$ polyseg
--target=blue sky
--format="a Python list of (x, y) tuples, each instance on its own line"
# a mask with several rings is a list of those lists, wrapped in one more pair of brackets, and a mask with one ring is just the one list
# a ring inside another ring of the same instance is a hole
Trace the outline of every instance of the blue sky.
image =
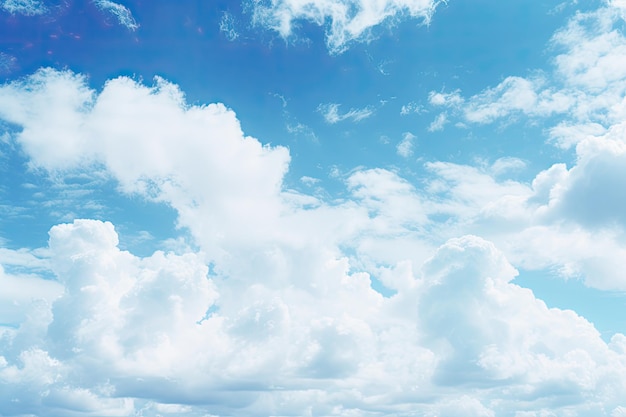
[(626, 46), (624, 1), (406, 0), (84, 1), (0, 0), (0, 416), (471, 416), (479, 417), (626, 416), (626, 296), (626, 183)]

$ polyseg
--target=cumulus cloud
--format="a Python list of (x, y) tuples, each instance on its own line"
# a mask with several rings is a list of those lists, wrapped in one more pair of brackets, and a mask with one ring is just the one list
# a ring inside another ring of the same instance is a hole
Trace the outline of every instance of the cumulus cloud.
[(447, 113), (443, 112), (438, 115), (437, 116), (430, 124), (427, 131), (434, 132), (438, 131), (443, 130), (443, 129), (446, 123), (448, 122), (447, 117)]
[[(346, 415), (345, 403), (354, 412), (373, 416), (380, 408), (400, 414), (407, 407), (424, 415), (499, 415), (510, 410), (541, 408), (565, 386), (569, 401), (580, 402), (609, 386), (595, 410), (618, 406), (625, 389), (618, 382), (625, 376), (622, 336), (618, 334), (608, 346), (589, 322), (572, 312), (548, 308), (530, 292), (511, 283), (516, 271), (493, 245), (472, 235), (448, 241), (424, 265), (419, 276), (401, 268), (393, 272), (407, 282), (393, 298), (383, 298), (371, 288), (367, 273), (350, 273), (347, 260), (329, 258), (314, 265), (310, 286), (301, 286), (298, 276), (289, 277), (292, 287), (272, 288), (261, 280), (235, 296), (229, 293), (230, 277), (213, 276), (197, 254), (174, 255), (158, 252), (144, 259), (118, 249), (118, 237), (111, 223), (90, 220), (80, 220), (51, 228), (49, 247), (53, 270), (64, 287), (63, 296), (42, 310), (44, 326), (37, 329), (23, 325), (1, 338), (0, 398), (8, 415), (24, 413), (61, 415), (71, 409), (77, 415), (131, 415), (141, 409), (158, 413), (237, 413), (241, 415), (306, 415), (312, 401), (323, 415)], [(449, 398), (455, 387), (471, 388), (472, 394)]]
[(291, 36), (298, 21), (307, 21), (325, 27), (327, 46), (332, 53), (341, 53), (348, 47), (351, 42), (369, 40), (371, 36), (372, 29), (384, 23), (407, 16), (416, 19), (420, 19), (427, 25), (440, 1), (436, 0), (386, 0), (382, 1), (364, 0), (342, 0), (338, 1), (320, 0), (280, 0), (271, 2), (263, 1), (253, 1), (254, 21), (258, 24), (276, 31), (284, 38)]
[(118, 21), (122, 25), (129, 29), (129, 30), (134, 31), (139, 27), (139, 25), (134, 18), (130, 10), (125, 6), (121, 4), (108, 0), (94, 0), (94, 4), (100, 9), (113, 15)]
[(5, 0), (0, 3), (0, 7), (6, 11), (13, 14), (20, 14), (28, 16), (40, 15), (45, 13), (47, 9), (42, 1), (36, 0)]
[[(250, 231), (257, 230), (259, 238), (272, 233), (271, 218), (278, 203), (278, 193), (289, 158), (286, 149), (262, 146), (255, 138), (244, 137), (234, 113), (221, 104), (186, 107), (182, 94), (177, 87), (158, 78), (153, 87), (146, 87), (124, 77), (109, 81), (98, 96), (86, 86), (84, 78), (73, 73), (50, 70), (41, 70), (24, 81), (5, 85), (0, 92), (0, 113), (4, 119), (25, 126), (16, 138), (32, 156), (32, 165), (59, 171), (70, 170), (92, 163), (103, 163), (125, 193), (136, 193), (152, 200), (167, 202), (180, 209), (180, 226), (202, 223), (206, 229), (202, 233), (216, 242), (223, 239), (221, 228), (222, 222), (214, 222), (212, 213), (229, 213), (230, 223), (251, 239)], [(185, 209), (188, 205), (206, 208), (206, 212)], [(249, 163), (240, 168), (233, 160), (243, 161), (249, 159)], [(48, 106), (47, 100), (56, 100), (57, 106)], [(223, 178), (208, 183), (206, 178)], [(211, 132), (208, 139), (203, 132)]]
[(434, 106), (439, 106), (456, 107), (462, 104), (464, 101), (460, 94), (460, 90), (456, 90), (450, 93), (437, 92), (433, 91), (430, 92), (428, 98), (430, 104)]
[(350, 120), (357, 122), (365, 119), (374, 114), (374, 110), (369, 107), (358, 109), (351, 109), (347, 112), (342, 114), (339, 111), (340, 104), (332, 103), (325, 104), (320, 104), (317, 109), (323, 116), (327, 123), (334, 124), (346, 120)]
[[(383, 168), (358, 169), (345, 176), (346, 199), (332, 203), (284, 189), (283, 182), (290, 158), (287, 148), (266, 145), (243, 133), (235, 113), (221, 104), (189, 105), (178, 87), (158, 77), (150, 87), (125, 77), (109, 80), (98, 93), (80, 75), (44, 68), (28, 78), (0, 86), (0, 118), (23, 128), (11, 136), (28, 156), (31, 166), (58, 176), (98, 166), (119, 184), (119, 191), (175, 208), (178, 226), (189, 230), (192, 240), (183, 252), (138, 256), (119, 248), (119, 236), (110, 222), (83, 219), (51, 227), (48, 247), (37, 252), (44, 260), (36, 265), (55, 277), (47, 285), (34, 267), (27, 278), (9, 271), (9, 263), (37, 264), (12, 252), (0, 258), (5, 267), (1, 299), (17, 300), (19, 305), (0, 311), (11, 322), (0, 330), (0, 400), (5, 414), (155, 415), (167, 413), (261, 415), (367, 415), (394, 414), (494, 416), (544, 412), (604, 415), (625, 406), (626, 337), (617, 333), (607, 344), (590, 322), (570, 311), (549, 308), (530, 291), (514, 284), (515, 265), (533, 268), (553, 267), (584, 275), (590, 286), (626, 289), (619, 262), (624, 256), (623, 237), (591, 218), (591, 206), (577, 207), (588, 196), (614, 205), (598, 216), (623, 225), (621, 195), (609, 194), (622, 184), (623, 132), (616, 127), (577, 146), (577, 163), (569, 169), (561, 163), (539, 173), (530, 185), (507, 179), (506, 173), (522, 167), (521, 161), (509, 157), (479, 168), (434, 160), (426, 165), (431, 175), (417, 187), (397, 173)], [(375, 279), (391, 291), (385, 296), (374, 288)], [(609, 180), (605, 188), (586, 185)]]

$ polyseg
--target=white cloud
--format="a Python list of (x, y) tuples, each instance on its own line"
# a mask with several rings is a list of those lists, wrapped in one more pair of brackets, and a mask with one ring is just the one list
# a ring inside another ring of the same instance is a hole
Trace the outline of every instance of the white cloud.
[(626, 90), (626, 71), (621, 64), (626, 58), (626, 39), (620, 27), (623, 22), (623, 8), (619, 2), (609, 2), (606, 6), (594, 11), (576, 14), (565, 27), (556, 32), (551, 41), (551, 47), (563, 51), (554, 58), (552, 72), (537, 72), (531, 77), (508, 76), (498, 86), (487, 88), (480, 93), (466, 98), (460, 96), (459, 91), (447, 94), (432, 92), (428, 95), (431, 106), (444, 106), (449, 108), (451, 114), (461, 118), (466, 122), (484, 124), (506, 119), (510, 121), (522, 115), (537, 119), (558, 116), (560, 121), (556, 127), (550, 129), (551, 137), (559, 147), (570, 148), (589, 134), (598, 134), (598, 130), (609, 128), (612, 124), (621, 122), (626, 116), (626, 102), (623, 97)]
[(6, 11), (13, 14), (20, 14), (28, 16), (39, 15), (44, 14), (47, 10), (44, 3), (38, 0), (5, 0), (0, 3), (0, 7)]
[(522, 169), (526, 167), (526, 163), (522, 160), (518, 158), (510, 157), (503, 157), (498, 159), (492, 164), (490, 168), (490, 172), (495, 176), (503, 175), (511, 171), (516, 171)]
[[(125, 193), (136, 193), (155, 200), (167, 202), (180, 211), (179, 223), (182, 227), (198, 221), (206, 228), (201, 234), (216, 242), (224, 239), (222, 227), (234, 227), (251, 239), (250, 232), (256, 229), (259, 240), (272, 233), (272, 217), (280, 202), (278, 194), (289, 159), (286, 149), (263, 146), (256, 139), (244, 136), (234, 113), (221, 104), (185, 107), (183, 95), (176, 86), (157, 78), (154, 87), (145, 87), (125, 77), (109, 81), (98, 96), (86, 86), (84, 78), (68, 72), (41, 70), (24, 82), (34, 88), (22, 90), (22, 83), (13, 83), (0, 88), (0, 114), (4, 119), (26, 126), (16, 138), (32, 157), (31, 164), (51, 170), (72, 170), (93, 162), (104, 165)], [(211, 219), (219, 213), (228, 214), (229, 220), (216, 223)], [(192, 206), (203, 207), (208, 211), (201, 214), (202, 210), (187, 210)], [(56, 106), (46, 105), (51, 100), (55, 100)], [(206, 178), (220, 178), (209, 183)]]
[(134, 18), (130, 10), (125, 6), (121, 4), (114, 2), (110, 0), (93, 0), (95, 5), (102, 10), (110, 13), (115, 16), (119, 23), (127, 28), (132, 31), (134, 31), (139, 28), (139, 25)]
[[(65, 415), (120, 415), (177, 413), (227, 415), (364, 415), (393, 414), (497, 416), (523, 411), (607, 415), (603, 410), (617, 410), (626, 394), (626, 344), (621, 334), (605, 344), (592, 324), (570, 311), (549, 308), (530, 291), (514, 284), (515, 265), (579, 271), (591, 286), (626, 289), (619, 262), (626, 256), (622, 236), (607, 232), (600, 219), (623, 223), (621, 194), (610, 192), (622, 188), (623, 131), (615, 127), (578, 145), (576, 166), (557, 165), (538, 174), (531, 185), (506, 179), (506, 173), (524, 166), (518, 159), (504, 158), (480, 168), (438, 161), (425, 165), (432, 175), (417, 187), (393, 171), (378, 168), (354, 170), (345, 179), (348, 193), (343, 201), (330, 203), (282, 189), (290, 157), (286, 148), (269, 146), (243, 134), (235, 113), (220, 104), (189, 106), (178, 87), (159, 78), (149, 87), (124, 77), (109, 81), (98, 94), (87, 86), (83, 76), (43, 69), (31, 77), (0, 87), (0, 117), (24, 128), (14, 137), (34, 166), (60, 176), (98, 166), (119, 183), (120, 191), (172, 206), (178, 213), (178, 225), (188, 229), (194, 240), (177, 254), (158, 252), (144, 258), (119, 249), (119, 239), (111, 222), (77, 220), (52, 227), (48, 249), (38, 252), (56, 276), (43, 300), (5, 313), (16, 325), (0, 330), (0, 401), (6, 414)], [(41, 278), (25, 280), (8, 273), (12, 299), (21, 302)], [(580, 203), (591, 196), (614, 205), (595, 217)], [(372, 288), (372, 277), (396, 293), (386, 298)], [(30, 264), (34, 259), (5, 253), (1, 261)]]
[(16, 58), (3, 52), (0, 52), (0, 74), (7, 74), (11, 72), (15, 69), (17, 60), (16, 59)]
[(509, 77), (493, 89), (487, 90), (480, 95), (472, 97), (471, 102), (465, 112), (466, 117), (469, 121), (483, 123), (489, 122), (515, 111), (522, 111), (529, 112), (535, 109), (537, 98), (534, 87), (532, 82), (523, 78), (517, 77)]
[[(447, 242), (425, 264), (419, 277), (410, 273), (394, 298), (384, 299), (371, 289), (367, 273), (349, 273), (347, 259), (316, 259), (308, 285), (301, 286), (302, 275), (291, 275), (288, 286), (273, 287), (263, 280), (233, 294), (239, 275), (209, 277), (200, 256), (157, 253), (144, 259), (117, 249), (117, 235), (110, 223), (80, 219), (71, 224), (55, 226), (50, 232), (50, 257), (65, 292), (49, 312), (50, 325), (37, 329), (22, 327), (13, 333), (14, 354), (4, 346), (0, 375), (0, 400), (9, 413), (49, 414), (52, 409), (76, 411), (77, 415), (133, 415), (143, 400), (145, 409), (163, 413), (238, 413), (242, 415), (305, 415), (313, 400), (325, 415), (345, 415), (344, 404), (360, 415), (373, 415), (381, 408), (400, 414), (407, 407), (424, 415), (497, 415), (520, 409), (541, 409), (549, 398), (560, 395), (557, 387), (568, 386), (566, 397), (575, 402), (588, 401), (601, 391), (600, 402), (610, 409), (618, 406), (625, 389), (617, 381), (623, 380), (625, 358), (619, 348), (620, 334), (607, 346), (590, 323), (570, 311), (549, 309), (528, 290), (510, 283), (516, 272), (494, 245), (472, 235)], [(40, 336), (37, 348), (29, 347), (33, 336)], [(213, 303), (218, 309), (206, 315)], [(27, 401), (28, 409), (17, 404)]]
[(460, 90), (456, 90), (450, 93), (447, 93), (431, 91), (428, 98), (430, 104), (434, 106), (457, 107), (464, 103), (464, 99), (460, 96)]
[(300, 179), (300, 181), (304, 184), (308, 186), (312, 186), (317, 184), (321, 181), (317, 178), (315, 178), (307, 176), (302, 176)]
[(433, 132), (443, 130), (443, 129), (445, 125), (448, 121), (446, 112), (443, 112), (438, 115), (431, 123), (428, 128), (428, 131)]
[(355, 122), (360, 121), (369, 117), (374, 114), (374, 110), (369, 107), (367, 107), (360, 109), (351, 109), (347, 113), (341, 114), (339, 111), (340, 104), (332, 103), (328, 103), (326, 104), (320, 104), (317, 109), (323, 116), (327, 123), (334, 124), (349, 119)]
[(325, 27), (327, 46), (332, 53), (342, 53), (353, 41), (366, 41), (372, 38), (372, 29), (392, 19), (406, 16), (419, 19), (428, 24), (434, 12), (440, 1), (434, 0), (344, 0), (337, 1), (327, 0), (278, 0), (270, 3), (254, 1), (254, 21), (258, 24), (277, 31), (282, 37), (286, 38), (293, 35), (295, 23), (300, 20), (308, 21)]
[(421, 113), (426, 110), (420, 105), (413, 102), (407, 104), (402, 106), (400, 114), (404, 116), (408, 115), (412, 113), (417, 113), (417, 114)]
[(7, 273), (0, 265), (0, 284), (2, 287), (2, 293), (0, 293), (0, 325), (17, 325), (25, 321), (29, 315), (33, 314), (41, 303), (49, 305), (62, 294), (63, 288), (58, 282), (50, 280), (43, 279), (34, 274), (27, 275), (23, 274), (15, 275)]
[(405, 158), (411, 157), (413, 153), (414, 141), (416, 138), (416, 136), (409, 132), (403, 134), (403, 140), (397, 144), (396, 148), (397, 154)]
[(566, 149), (570, 149), (578, 143), (590, 137), (601, 136), (606, 132), (606, 128), (598, 123), (574, 124), (563, 122), (549, 129), (549, 136), (552, 142), (559, 147)]
[(622, 235), (626, 222), (618, 208), (621, 204), (621, 194), (614, 191), (624, 187), (620, 160), (623, 156), (622, 146), (597, 140), (592, 148), (581, 147), (579, 151), (579, 163), (569, 170), (562, 164), (557, 164), (537, 175), (531, 186), (513, 181), (498, 181), (495, 177), (505, 176), (507, 169), (521, 167), (520, 161), (498, 161), (486, 170), (440, 162), (426, 165), (437, 175), (426, 188), (433, 197), (425, 197), (429, 212), (451, 216), (446, 223), (434, 226), (436, 231), (447, 236), (470, 231), (475, 231), (497, 243), (515, 264), (528, 269), (552, 268), (559, 271), (563, 276), (584, 278), (587, 285), (604, 289), (626, 288), (626, 280), (616, 261), (626, 255), (626, 248)]
[[(219, 25), (220, 30), (228, 40), (233, 41), (237, 39), (240, 36), (235, 27), (235, 21), (233, 15), (227, 12), (224, 12), (220, 20)], [(280, 97), (282, 98), (284, 103), (284, 98)]]

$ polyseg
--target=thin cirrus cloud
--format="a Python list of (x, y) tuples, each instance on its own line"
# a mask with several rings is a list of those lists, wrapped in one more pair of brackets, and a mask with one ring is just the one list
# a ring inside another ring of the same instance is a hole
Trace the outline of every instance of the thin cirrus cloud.
[(358, 109), (351, 109), (345, 113), (340, 113), (340, 104), (334, 103), (329, 103), (325, 104), (320, 104), (316, 110), (321, 113), (327, 123), (334, 124), (346, 120), (350, 120), (357, 122), (368, 118), (374, 114), (374, 110), (369, 107)]
[[(0, 2), (0, 8), (12, 14), (19, 14), (28, 16), (43, 15), (49, 11), (44, 2), (37, 0), (4, 0)], [(132, 31), (136, 30), (139, 26), (129, 9), (123, 5), (110, 0), (93, 0), (93, 3), (101, 10), (114, 16), (119, 23)]]
[(327, 46), (332, 53), (340, 53), (346, 50), (349, 44), (355, 41), (362, 41), (371, 38), (371, 30), (387, 21), (396, 17), (406, 15), (416, 19), (420, 19), (426, 23), (430, 21), (435, 10), (442, 1), (434, 0), (342, 0), (338, 1), (326, 0), (280, 0), (269, 3), (263, 2), (254, 2), (253, 9), (254, 14), (253, 19), (256, 24), (275, 30), (284, 38), (288, 38), (294, 34), (295, 22), (300, 20), (312, 22), (325, 28)]
[(230, 41), (235, 41), (240, 36), (236, 28), (235, 20), (233, 16), (229, 12), (224, 12), (219, 22), (219, 28), (221, 33), (223, 33), (226, 38)]
[(125, 6), (121, 4), (108, 0), (94, 0), (94, 4), (100, 9), (105, 12), (112, 14), (118, 21), (121, 25), (125, 26), (129, 30), (133, 31), (139, 28), (139, 24), (137, 23), (130, 10)]

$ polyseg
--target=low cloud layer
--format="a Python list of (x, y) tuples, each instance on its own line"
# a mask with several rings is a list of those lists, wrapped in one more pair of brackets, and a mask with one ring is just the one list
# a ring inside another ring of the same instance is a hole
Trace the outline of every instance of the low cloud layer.
[[(347, 198), (334, 203), (284, 188), (283, 181), (291, 159), (287, 148), (266, 145), (243, 133), (235, 113), (221, 104), (189, 105), (179, 87), (158, 77), (150, 87), (125, 77), (108, 81), (99, 93), (91, 89), (82, 75), (45, 68), (27, 78), (0, 86), (0, 118), (18, 127), (9, 138), (24, 150), (32, 167), (57, 176), (97, 170), (117, 182), (120, 192), (174, 208), (178, 226), (190, 232), (192, 249), (141, 256), (120, 249), (115, 225), (101, 220), (77, 220), (52, 227), (48, 246), (26, 257), (5, 249), (2, 259), (14, 259), (0, 277), (16, 305), (1, 310), (3, 326), (0, 335), (0, 400), (4, 414), (97, 415), (391, 415), (467, 416), (618, 415), (626, 404), (626, 337), (616, 333), (607, 344), (592, 324), (572, 311), (553, 309), (513, 282), (519, 268), (556, 268), (565, 276), (580, 276), (592, 287), (624, 290), (626, 281), (618, 261), (625, 258), (621, 194), (613, 192), (622, 185), (625, 148), (621, 124), (577, 144), (577, 163), (570, 168), (560, 163), (538, 173), (530, 184), (507, 180), (506, 173), (524, 162), (509, 157), (480, 168), (435, 160), (424, 165), (429, 173), (420, 189), (388, 168), (358, 169), (344, 177)], [(600, 214), (590, 203), (599, 199), (608, 202)], [(393, 295), (387, 298), (374, 288), (376, 280)], [(28, 294), (35, 285), (46, 292)]]
[[(65, 290), (55, 301), (32, 300), (29, 317), (14, 330), (3, 331), (0, 382), (4, 387), (1, 398), (6, 415), (32, 414), (65, 415), (70, 411), (79, 415), (131, 415), (141, 409), (145, 416), (170, 412), (178, 415), (225, 414), (252, 415), (372, 415), (413, 412), (425, 415), (500, 415), (515, 410), (559, 409), (564, 400), (581, 415), (601, 415), (609, 407), (618, 408), (624, 392), (626, 336), (616, 334), (609, 345), (603, 342), (593, 325), (572, 312), (548, 308), (530, 292), (510, 282), (517, 272), (493, 245), (473, 235), (451, 240), (440, 247), (418, 272), (405, 262), (388, 271), (385, 281), (399, 290), (393, 298), (384, 298), (371, 288), (368, 273), (351, 273), (347, 258), (320, 257), (306, 276), (292, 276), (282, 287), (260, 280), (233, 294), (232, 282), (246, 277), (212, 275), (198, 254), (175, 255), (158, 252), (143, 258), (119, 250), (113, 224), (90, 220), (78, 220), (51, 228), (49, 248), (51, 266)], [(460, 395), (472, 386), (473, 395)]]

